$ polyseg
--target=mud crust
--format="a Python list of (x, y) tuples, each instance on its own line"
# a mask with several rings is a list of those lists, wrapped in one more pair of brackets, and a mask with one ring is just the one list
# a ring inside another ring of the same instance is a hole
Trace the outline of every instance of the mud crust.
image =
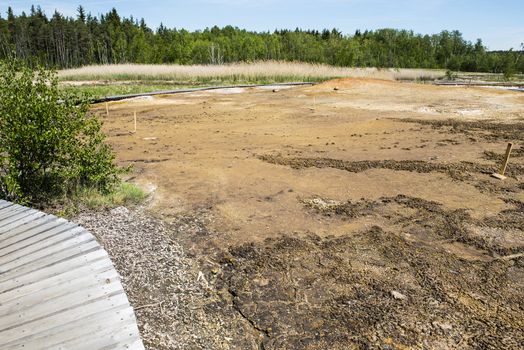
[[(519, 293), (523, 280), (522, 261), (467, 262), (441, 250), (407, 241), (377, 226), (367, 231), (336, 238), (323, 238), (313, 235), (303, 238), (288, 236), (268, 240), (260, 244), (249, 244), (229, 249), (223, 262), (225, 267), (219, 285), (234, 292), (234, 302), (249, 321), (268, 331), (268, 336), (263, 343), (263, 349), (295, 349), (444, 348), (494, 348), (517, 349), (524, 340), (524, 323), (521, 316), (524, 305)], [(520, 275), (518, 285), (511, 279)]]
[(408, 123), (415, 123), (423, 125), (428, 125), (436, 129), (446, 128), (451, 133), (460, 133), (472, 136), (476, 138), (481, 138), (487, 141), (521, 141), (524, 134), (524, 122), (519, 122), (505, 123), (490, 121), (463, 121), (455, 119), (439, 120), (416, 119), (412, 118), (405, 118), (399, 120)]
[[(501, 211), (498, 215), (487, 217), (481, 220), (472, 218), (466, 210), (447, 210), (439, 203), (419, 198), (399, 195), (395, 197), (383, 197), (376, 201), (362, 200), (354, 202), (348, 201), (344, 203), (325, 205), (317, 205), (318, 201), (310, 200), (303, 201), (305, 207), (325, 216), (341, 216), (348, 219), (354, 219), (364, 216), (379, 216), (382, 220), (386, 219), (392, 229), (397, 227), (400, 232), (407, 231), (419, 237), (418, 241), (422, 243), (429, 243), (444, 239), (448, 242), (460, 242), (488, 252), (495, 256), (515, 254), (524, 252), (524, 245), (506, 247), (488, 237), (479, 236), (471, 227), (484, 227), (507, 230), (520, 231), (524, 228), (524, 203), (516, 200), (507, 200), (514, 208)], [(407, 208), (412, 209), (411, 211), (404, 210)]]

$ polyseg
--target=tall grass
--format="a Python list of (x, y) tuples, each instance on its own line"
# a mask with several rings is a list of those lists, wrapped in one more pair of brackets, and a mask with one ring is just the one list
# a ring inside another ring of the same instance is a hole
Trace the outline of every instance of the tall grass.
[(87, 66), (80, 68), (59, 71), (59, 78), (64, 81), (166, 81), (180, 83), (195, 84), (228, 83), (262, 83), (285, 82), (315, 82), (344, 77), (371, 78), (390, 80), (430, 80), (444, 77), (445, 72), (441, 70), (359, 68), (334, 67), (329, 65), (267, 61), (269, 62), (240, 63), (221, 65), (164, 65), (122, 64), (112, 65)]

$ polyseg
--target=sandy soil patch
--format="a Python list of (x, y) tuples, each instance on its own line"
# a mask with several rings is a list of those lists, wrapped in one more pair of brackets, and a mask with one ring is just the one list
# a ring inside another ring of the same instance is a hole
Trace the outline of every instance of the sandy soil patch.
[[(110, 103), (110, 117), (105, 116), (105, 105), (94, 106), (93, 113), (100, 115), (120, 163), (134, 165), (133, 182), (156, 185), (149, 212), (167, 222), (178, 224), (182, 217), (204, 216), (208, 219), (197, 232), (179, 232), (175, 237), (197, 263), (221, 303), (210, 303), (205, 309), (209, 315), (225, 315), (231, 309), (241, 320), (243, 331), (232, 335), (232, 349), (249, 337), (254, 349), (338, 349), (375, 347), (404, 348), (464, 348), (489, 347), (518, 348), (524, 329), (521, 314), (523, 308), (524, 262), (518, 255), (523, 252), (524, 100), (523, 93), (466, 87), (452, 88), (364, 79), (345, 79), (312, 86), (280, 90), (246, 89), (238, 93), (201, 93), (156, 97), (152, 100)], [(501, 183), (488, 175), (497, 169), (507, 142), (515, 142), (515, 151), (508, 171), (509, 179)], [(131, 134), (134, 110), (138, 117), (137, 133)]]

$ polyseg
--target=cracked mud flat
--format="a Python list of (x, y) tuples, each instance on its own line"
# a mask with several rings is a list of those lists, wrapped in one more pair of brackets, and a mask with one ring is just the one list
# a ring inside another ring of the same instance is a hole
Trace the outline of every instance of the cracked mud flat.
[[(521, 349), (524, 342), (524, 156), (524, 97), (523, 93), (472, 88), (450, 88), (357, 79), (277, 91), (249, 89), (240, 94), (184, 95), (156, 97), (147, 101), (110, 103), (110, 117), (105, 116), (105, 106), (95, 106), (92, 112), (101, 116), (121, 164), (135, 166), (132, 180), (145, 188), (155, 187), (144, 216), (169, 228), (144, 237), (144, 256), (152, 262), (132, 273), (128, 264), (122, 264), (135, 305), (162, 303), (162, 308), (140, 309), (137, 317), (152, 349), (177, 348), (165, 334), (182, 339), (187, 348), (272, 349), (409, 349)], [(175, 284), (147, 290), (132, 282), (134, 274), (165, 280), (174, 270), (187, 271), (188, 279), (173, 279)], [(507, 142), (515, 143), (506, 182), (489, 177), (498, 168)], [(170, 265), (173, 260), (154, 248), (171, 246), (184, 257), (184, 264)], [(198, 318), (187, 317), (166, 300), (181, 299)], [(114, 255), (131, 262), (135, 259), (131, 249), (118, 249)], [(130, 134), (135, 109), (138, 117), (138, 132)], [(126, 245), (124, 233), (119, 244)]]

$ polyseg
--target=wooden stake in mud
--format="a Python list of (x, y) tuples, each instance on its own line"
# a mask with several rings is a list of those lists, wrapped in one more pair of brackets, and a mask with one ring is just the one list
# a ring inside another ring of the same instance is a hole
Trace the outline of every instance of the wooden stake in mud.
[(316, 108), (316, 98), (317, 97), (313, 96), (313, 107), (309, 109), (311, 110), (315, 110)]
[(513, 145), (512, 143), (508, 143), (504, 159), (504, 161), (501, 168), (500, 167), (499, 173), (493, 173), (492, 176), (496, 178), (501, 180), (505, 180), (507, 177), (504, 175), (508, 164), (511, 152)]
[(105, 103), (106, 109), (106, 116), (109, 117), (109, 109), (108, 102)]
[(134, 131), (132, 132), (136, 133), (137, 129), (137, 120), (136, 109), (134, 112)]

